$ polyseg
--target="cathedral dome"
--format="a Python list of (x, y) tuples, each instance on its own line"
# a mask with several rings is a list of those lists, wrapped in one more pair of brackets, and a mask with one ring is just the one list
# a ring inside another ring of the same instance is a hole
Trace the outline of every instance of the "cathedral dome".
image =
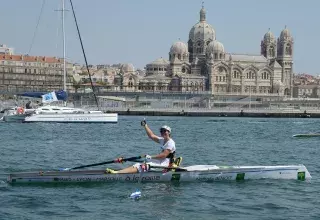
[(283, 29), (280, 35), (280, 40), (287, 40), (287, 39), (291, 40), (292, 38), (291, 34), (288, 28), (286, 26), (284, 30)]
[(165, 75), (165, 74), (169, 68), (170, 62), (167, 60), (161, 57), (162, 58), (157, 59), (150, 63), (146, 65), (146, 74), (147, 76), (152, 75)]
[(216, 40), (215, 40), (211, 42), (210, 42), (207, 47), (206, 52), (208, 54), (214, 53), (216, 52), (220, 52), (224, 53), (225, 51), (224, 52), (224, 47), (222, 43)]
[(200, 21), (194, 25), (191, 29), (189, 33), (189, 40), (196, 42), (197, 40), (206, 41), (204, 42), (215, 40), (216, 38), (215, 36), (215, 32), (212, 26), (206, 22), (206, 12), (203, 6), (202, 9), (200, 11)]
[(171, 54), (184, 54), (188, 53), (188, 49), (186, 44), (180, 41), (176, 42), (171, 46), (170, 51)]
[(269, 30), (264, 36), (264, 41), (267, 42), (272, 42), (277, 41), (274, 39), (276, 39), (274, 35), (270, 30), (269, 28)]
[(214, 59), (215, 60), (221, 60), (225, 58), (225, 53), (223, 44), (216, 40), (211, 42), (210, 42), (207, 47), (206, 52), (206, 58), (210, 60)]
[(129, 63), (125, 63), (127, 64), (123, 64), (121, 67), (121, 71), (124, 73), (130, 72), (134, 72), (134, 68), (133, 64)]

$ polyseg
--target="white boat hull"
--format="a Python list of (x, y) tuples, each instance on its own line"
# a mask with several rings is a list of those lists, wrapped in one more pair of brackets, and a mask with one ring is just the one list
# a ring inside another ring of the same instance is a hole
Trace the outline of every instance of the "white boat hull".
[(297, 134), (292, 136), (295, 137), (307, 137), (305, 138), (310, 137), (320, 137), (320, 133), (310, 133), (308, 134)]
[(116, 113), (91, 113), (75, 114), (70, 113), (66, 114), (35, 114), (25, 118), (23, 122), (51, 122), (70, 123), (117, 123), (118, 121), (118, 114)]
[(111, 174), (107, 173), (103, 170), (58, 171), (14, 173), (10, 174), (7, 180), (10, 183), (40, 183), (44, 182), (61, 183), (94, 182), (135, 182), (139, 181), (144, 182), (164, 182), (177, 181), (181, 182), (202, 181), (230, 181), (237, 180), (260, 179), (282, 179), (303, 180), (312, 179), (310, 174), (304, 165), (272, 166), (240, 166), (220, 167), (213, 165), (196, 165), (194, 166), (184, 167), (185, 170), (181, 171), (171, 171), (167, 172), (157, 171), (152, 171), (134, 174)]
[(16, 110), (16, 108), (14, 108), (6, 110), (3, 116), (2, 120), (6, 122), (23, 122), (26, 117), (29, 116), (34, 113), (35, 109), (25, 109), (23, 114), (18, 114)]
[(21, 115), (9, 115), (3, 116), (3, 121), (8, 122), (23, 122), (24, 120), (27, 116), (28, 115), (23, 114)]

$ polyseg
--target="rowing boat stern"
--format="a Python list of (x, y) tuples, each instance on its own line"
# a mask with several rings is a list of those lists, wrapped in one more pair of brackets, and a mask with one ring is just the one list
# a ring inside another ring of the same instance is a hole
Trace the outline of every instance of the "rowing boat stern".
[(307, 168), (302, 164), (298, 166), (300, 167), (299, 168), (297, 172), (297, 179), (300, 180), (308, 180), (312, 179), (312, 177)]

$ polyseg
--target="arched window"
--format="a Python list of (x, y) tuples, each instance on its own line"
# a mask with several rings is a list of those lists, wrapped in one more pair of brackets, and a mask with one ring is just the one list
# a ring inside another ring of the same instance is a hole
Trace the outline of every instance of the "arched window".
[(275, 56), (274, 52), (274, 48), (272, 45), (269, 49), (269, 56), (274, 57)]
[(197, 53), (202, 53), (201, 42), (199, 42), (201, 41), (197, 42)]
[(290, 44), (287, 44), (286, 47), (285, 51), (285, 55), (291, 55), (291, 48)]
[(240, 74), (238, 70), (237, 72), (236, 69), (233, 73), (233, 78), (240, 78)]
[(263, 71), (262, 76), (261, 78), (265, 80), (268, 80), (270, 76), (269, 73), (265, 72), (264, 73)]

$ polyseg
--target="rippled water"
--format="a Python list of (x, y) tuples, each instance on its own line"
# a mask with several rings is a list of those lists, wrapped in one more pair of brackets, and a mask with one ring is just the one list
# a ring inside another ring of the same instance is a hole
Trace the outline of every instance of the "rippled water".
[[(298, 139), (292, 138), (292, 134), (320, 131), (320, 119), (231, 118), (171, 117), (147, 117), (148, 123), (156, 132), (162, 124), (167, 124), (173, 128), (173, 137), (177, 144), (177, 153), (183, 157), (183, 165), (200, 164), (235, 165), (272, 165), (305, 164), (313, 178), (310, 182), (286, 180), (254, 180), (241, 182), (187, 183), (124, 183), (12, 186), (2, 182), (0, 186), (1, 203), (0, 210), (0, 219), (151, 219), (316, 219), (320, 219), (319, 184), (319, 137)], [(144, 153), (155, 154), (158, 150), (158, 146), (149, 140), (140, 125), (141, 117), (123, 117), (119, 118), (119, 124), (26, 124), (0, 123), (1, 140), (0, 173), (6, 173), (16, 171), (63, 168), (109, 160), (119, 156), (135, 156)], [(138, 188), (142, 193), (142, 197), (138, 202), (127, 197)], [(111, 165), (110, 167), (118, 168), (131, 164), (127, 163), (123, 165)]]

